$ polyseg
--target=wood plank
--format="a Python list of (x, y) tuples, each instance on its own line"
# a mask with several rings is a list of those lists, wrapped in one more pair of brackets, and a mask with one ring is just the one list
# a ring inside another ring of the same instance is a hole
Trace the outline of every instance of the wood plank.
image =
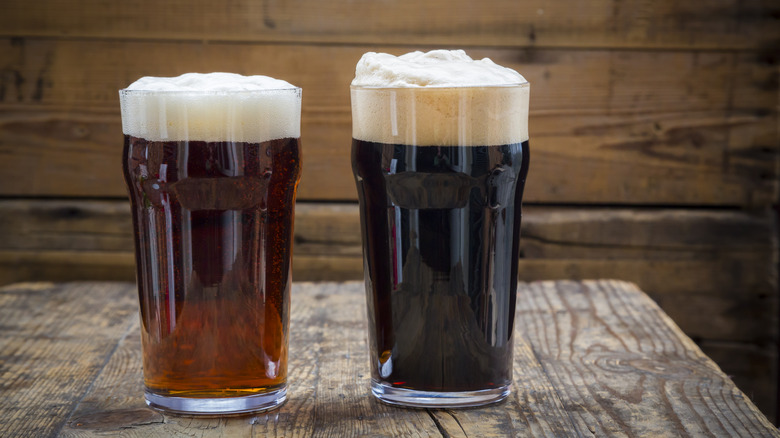
[[(742, 265), (732, 262), (715, 263), (690, 261), (672, 262), (658, 262), (638, 260), (546, 259), (521, 260), (519, 266), (519, 278), (524, 281), (550, 280), (563, 278), (578, 279), (603, 278), (609, 276), (642, 284), (652, 296), (678, 323), (688, 335), (698, 338), (753, 343), (767, 343), (777, 339), (777, 318), (778, 300), (772, 287), (771, 278), (766, 278), (759, 286), (739, 285), (739, 276), (744, 272), (755, 274), (757, 265), (766, 259), (745, 260)], [(0, 251), (0, 283), (45, 279), (54, 281), (109, 280), (133, 281), (136, 277), (133, 254), (126, 252), (11, 251)], [(362, 279), (363, 262), (360, 256), (341, 257), (322, 255), (317, 256), (295, 255), (293, 259), (293, 278), (297, 281), (336, 281)], [(704, 281), (700, 288), (689, 287), (698, 280)], [(717, 282), (719, 278), (725, 278), (725, 284)]]
[[(521, 259), (519, 263), (519, 279), (523, 281), (536, 281), (566, 278), (578, 280), (612, 277), (640, 284), (669, 313), (688, 335), (700, 339), (712, 339), (761, 344), (777, 340), (778, 302), (773, 275), (765, 258), (756, 257), (739, 263), (731, 261), (715, 262), (680, 261), (674, 262), (610, 259), (574, 259), (570, 260), (550, 259)], [(308, 256), (294, 256), (293, 278), (302, 281), (336, 281), (362, 279), (362, 257)], [(763, 275), (760, 282), (741, 284), (740, 279), (742, 274), (757, 275)], [(90, 265), (74, 267), (79, 279), (90, 276)], [(6, 279), (23, 280), (30, 277), (12, 277)], [(764, 264), (764, 271), (755, 267)], [(694, 287), (697, 281), (701, 282), (699, 287)], [(76, 253), (69, 255), (77, 259)]]
[[(730, 118), (689, 113), (680, 114), (592, 117), (569, 116), (566, 120), (554, 116), (531, 119), (531, 125), (538, 129), (532, 131), (531, 162), (527, 184), (529, 202), (649, 204), (680, 205), (737, 205), (757, 207), (771, 205), (777, 191), (776, 170), (770, 170), (780, 155), (775, 143), (768, 142), (771, 133), (776, 131), (776, 115), (772, 114), (761, 120), (748, 115)], [(734, 149), (726, 145), (734, 141)]]
[[(664, 261), (679, 260), (714, 260), (730, 254), (754, 253), (768, 257), (778, 246), (776, 214), (768, 210), (751, 211), (706, 209), (570, 207), (551, 207), (528, 205), (523, 207), (522, 252), (525, 258), (571, 259), (591, 257), (600, 258), (648, 259)], [(0, 200), (0, 249), (99, 251), (132, 251), (132, 225), (129, 202), (122, 200), (111, 201), (91, 200), (19, 200)], [(295, 248), (307, 248), (300, 254), (313, 255), (347, 254), (360, 255), (359, 209), (356, 203), (323, 203), (297, 202), (295, 209)]]
[(133, 229), (129, 201), (98, 201), (48, 200), (41, 201), (19, 200), (2, 200), (0, 204), (0, 249), (61, 250), (86, 251), (108, 251), (131, 252), (133, 248)]
[(687, 259), (701, 259), (706, 253), (721, 252), (764, 251), (770, 253), (778, 246), (776, 215), (769, 211), (748, 212), (735, 210), (675, 209), (664, 208), (646, 209), (585, 207), (581, 208), (557, 208), (538, 206), (526, 206), (523, 210), (523, 239), (532, 241), (544, 248), (538, 251), (529, 249), (524, 251), (525, 257), (570, 258), (584, 257), (590, 254), (609, 256), (599, 252), (605, 248), (610, 248), (609, 253), (616, 257), (631, 258), (633, 252), (637, 257), (662, 260)]
[[(535, 127), (531, 150), (532, 158), (525, 198), (527, 202), (726, 205), (769, 206), (778, 194), (777, 147), (770, 141), (776, 130), (776, 115), (746, 115), (724, 118), (711, 113), (681, 113), (633, 115), (595, 115), (552, 113), (531, 116), (531, 125)], [(89, 111), (47, 110), (26, 106), (0, 109), (0, 153), (5, 157), (0, 163), (0, 196), (29, 196), (126, 197), (126, 188), (120, 172), (121, 132), (118, 116)], [(356, 196), (350, 161), (349, 119), (316, 122), (303, 116), (304, 169), (299, 194), (300, 200), (355, 200)], [(95, 161), (106, 165), (94, 166)]]
[(384, 3), (304, 0), (260, 3), (244, 0), (233, 1), (228, 7), (211, 2), (178, 0), (162, 2), (139, 0), (119, 5), (107, 5), (97, 0), (81, 1), (46, 0), (32, 5), (22, 0), (6, 0), (0, 23), (3, 35), (147, 39), (184, 39), (216, 41), (290, 41), (323, 43), (432, 44), (451, 46), (484, 45), (558, 47), (639, 47), (646, 48), (749, 49), (769, 44), (778, 38), (776, 10), (771, 3), (762, 1), (706, 1), (689, 4), (669, 0), (653, 2), (596, 0), (583, 3), (572, 0), (561, 2), (496, 0), (475, 4), (466, 0), (417, 2), (397, 0)]
[(376, 402), (368, 396), (368, 365), (366, 358), (364, 303), (358, 283), (344, 287), (335, 283), (323, 286), (311, 283), (294, 283), (291, 300), (289, 375), (290, 389), (288, 402), (278, 410), (257, 415), (217, 419), (174, 416), (157, 413), (146, 408), (143, 398), (139, 334), (137, 324), (131, 335), (125, 338), (62, 432), (63, 436), (87, 437), (120, 432), (134, 436), (168, 436), (196, 431), (200, 437), (240, 436), (349, 436), (380, 435), (420, 437), (435, 435), (439, 433), (432, 418), (424, 410), (399, 410)]
[[(774, 214), (728, 210), (565, 208), (526, 206), (521, 247), (525, 258), (520, 261), (519, 276), (524, 281), (560, 279), (619, 278), (637, 283), (654, 298), (688, 335), (703, 341), (731, 341), (752, 349), (765, 349), (777, 340), (778, 310), (776, 265), (777, 255), (776, 222)], [(7, 200), (0, 202), (0, 283), (46, 279), (56, 281), (93, 279), (133, 281), (135, 277), (128, 203), (124, 201)], [(297, 208), (293, 268), (293, 278), (297, 281), (337, 281), (362, 279), (363, 265), (360, 244), (358, 209), (355, 204), (298, 203)], [(776, 365), (774, 356), (734, 354), (723, 367), (749, 390), (766, 413), (774, 410), (774, 374), (760, 372)]]
[[(689, 335), (700, 338), (762, 343), (777, 339), (777, 277), (775, 273), (778, 246), (776, 217), (773, 213), (718, 210), (563, 208), (526, 206), (521, 241), (520, 279), (527, 281), (558, 279), (619, 278), (637, 283), (667, 310)], [(88, 279), (133, 281), (134, 277), (133, 247), (128, 203), (121, 201), (50, 201), (13, 200), (0, 202), (0, 281), (7, 282), (41, 279), (60, 281)], [(357, 205), (352, 204), (297, 203), (293, 273), (295, 280), (330, 281), (361, 279), (363, 266)]]
[[(0, 285), (23, 281), (46, 280), (62, 282), (87, 280), (100, 281), (135, 281), (135, 258), (131, 251), (90, 251), (0, 250)], [(363, 263), (360, 255), (348, 256), (320, 255), (293, 255), (293, 278), (297, 281), (333, 281), (354, 280), (362, 278)]]
[[(517, 324), (521, 333), (527, 338), (578, 430), (598, 436), (779, 436), (778, 431), (755, 408), (744, 410), (743, 405), (753, 406), (714, 363), (708, 360), (698, 347), (678, 329), (653, 301), (628, 284), (614, 281), (591, 281), (586, 283), (568, 282), (548, 282), (532, 284), (518, 304)], [(707, 403), (690, 403), (703, 398)]]
[[(648, 292), (675, 320), (689, 336), (705, 339), (713, 339), (760, 343), (777, 338), (778, 315), (778, 302), (773, 275), (770, 266), (765, 266), (766, 277), (759, 287), (741, 286), (738, 281), (739, 276), (750, 264), (766, 263), (766, 259), (747, 262), (732, 274), (720, 274), (734, 267), (735, 263), (674, 262), (631, 260), (594, 260), (590, 259), (570, 260), (543, 259), (539, 260), (524, 260), (519, 267), (519, 278), (532, 280), (573, 279), (616, 278), (641, 284)], [(717, 284), (717, 279), (732, 276), (728, 283), (738, 285), (733, 288)], [(688, 286), (698, 280), (705, 282), (700, 289), (692, 289)]]
[[(369, 45), (267, 44), (235, 44), (214, 42), (0, 38), (0, 66), (3, 70), (0, 102), (64, 105), (69, 107), (106, 108), (118, 115), (118, 91), (143, 75), (171, 76), (193, 71), (230, 71), (243, 74), (264, 74), (284, 79), (304, 89), (304, 115), (338, 117), (349, 123), (349, 85), (354, 76), (355, 65), (363, 53), (380, 49)], [(629, 111), (651, 113), (661, 111), (681, 113), (692, 111), (776, 109), (775, 63), (766, 54), (744, 53), (723, 50), (710, 52), (690, 51), (605, 50), (493, 48), (474, 47), (467, 51), (474, 58), (489, 57), (497, 63), (516, 69), (532, 84), (531, 111)], [(394, 45), (380, 48), (388, 53), (401, 54), (411, 50), (432, 48)]]
[(375, 402), (367, 393), (368, 365), (365, 360), (365, 319), (362, 283), (294, 284), (292, 300), (291, 372), (302, 379), (291, 387), (290, 401), (276, 412), (251, 416), (211, 419), (171, 416), (152, 412), (143, 406), (137, 336), (126, 336), (62, 431), (62, 436), (90, 437), (121, 432), (125, 436), (168, 436), (195, 432), (199, 436), (362, 436), (367, 435), (442, 436), (588, 436), (592, 435), (649, 436), (683, 435), (696, 436), (780, 436), (777, 431), (733, 383), (645, 296), (629, 283), (611, 281), (585, 282), (550, 282), (520, 285), (521, 298), (516, 319), (518, 346), (515, 364), (517, 385), (509, 402), (486, 408), (463, 410), (413, 410), (392, 408)]
[[(774, 273), (777, 245), (774, 214), (731, 211), (525, 207), (519, 278), (527, 281), (557, 279), (618, 278), (636, 282), (665, 308), (691, 337), (764, 343), (776, 338), (777, 279)], [(90, 279), (133, 281), (134, 263), (128, 204), (121, 201), (25, 201), (0, 201), (0, 278), (5, 282), (44, 279), (59, 281)], [(362, 260), (357, 206), (353, 204), (319, 204), (299, 203), (297, 207), (293, 270), (295, 280), (341, 280), (362, 278)]]
[[(767, 416), (770, 421), (777, 425), (777, 400), (778, 352), (776, 344), (758, 345), (719, 341), (701, 341), (699, 345), (704, 353), (716, 362), (719, 366), (734, 382)], [(765, 376), (764, 379), (751, 378), (747, 376)]]
[(4, 436), (54, 436), (64, 423), (111, 356), (116, 346), (138, 318), (133, 285), (116, 283), (99, 286), (84, 283), (61, 285), (36, 283), (11, 285), (0, 289), (0, 356), (3, 395), (0, 399)]
[(61, 282), (86, 280), (105, 281), (135, 281), (135, 258), (133, 252), (85, 251), (15, 251), (1, 250), (0, 255), (0, 284), (5, 284), (22, 281), (38, 281), (50, 279)]
[[(519, 69), (532, 82), (532, 161), (526, 199), (532, 202), (727, 205), (760, 206), (772, 204), (778, 198), (778, 125), (775, 71), (771, 62), (754, 55), (719, 52), (712, 53), (585, 50), (560, 50), (474, 49), (474, 56), (490, 56), (496, 61)], [(173, 75), (188, 71), (230, 70), (242, 73), (262, 73), (284, 78), (304, 88), (302, 139), (304, 150), (304, 167), (299, 198), (311, 200), (354, 200), (356, 196), (350, 163), (350, 115), (348, 89), (358, 57), (371, 46), (337, 46), (152, 42), (0, 39), (0, 69), (9, 72), (0, 83), (0, 151), (6, 158), (0, 162), (0, 196), (125, 196), (126, 190), (117, 166), (121, 135), (117, 91), (144, 74)], [(389, 47), (389, 51), (402, 52), (409, 48)]]
[[(321, 286), (317, 283), (301, 283), (293, 293), (293, 298), (299, 307), (297, 312), (293, 309), (291, 315), (296, 313), (299, 319), (292, 319), (291, 323), (307, 330), (307, 334), (295, 340), (291, 334), (291, 358), (300, 350), (305, 350), (314, 357), (299, 364), (291, 364), (291, 368), (311, 363), (314, 369), (309, 372), (308, 386), (312, 386), (312, 396), (301, 414), (310, 429), (301, 435), (330, 436), (429, 436), (437, 433), (436, 425), (424, 410), (399, 410), (377, 402), (368, 396), (368, 384), (370, 374), (368, 370), (364, 304), (359, 286), (331, 283)], [(266, 420), (266, 429), (271, 424)], [(295, 394), (290, 395), (291, 402)]]
[(503, 406), (503, 415), (497, 415), (495, 407), (491, 407), (455, 410), (451, 409), (444, 409), (429, 410), (430, 415), (435, 419), (443, 436), (457, 437), (508, 436), (540, 436), (551, 437), (578, 436), (578, 432), (572, 425), (568, 414), (563, 408), (554, 386), (550, 385), (546, 372), (539, 364), (532, 347), (522, 336), (516, 335), (514, 349), (513, 383), (512, 392)]
[[(523, 208), (522, 255), (529, 259), (578, 259), (582, 258), (625, 259), (716, 261), (728, 256), (752, 254), (768, 257), (778, 248), (776, 214), (768, 210), (751, 211), (703, 209), (573, 207), (550, 207), (527, 205)], [(52, 250), (129, 252), (133, 250), (132, 231), (129, 202), (122, 200), (111, 201), (91, 200), (0, 200), (0, 250)], [(296, 206), (295, 247), (300, 255), (361, 255), (360, 223), (358, 206), (354, 203), (320, 203), (298, 202)]]

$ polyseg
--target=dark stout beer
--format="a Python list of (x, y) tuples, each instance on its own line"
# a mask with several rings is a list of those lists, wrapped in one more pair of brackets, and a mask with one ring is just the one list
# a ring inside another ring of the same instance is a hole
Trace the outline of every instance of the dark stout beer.
[(475, 391), (506, 386), (512, 381), (512, 331), (515, 305), (518, 251), (521, 216), (520, 208), (529, 159), (528, 142), (497, 146), (418, 146), (394, 145), (353, 140), (352, 160), (361, 208), (369, 321), (372, 376), (382, 384), (394, 387), (436, 392)]
[(359, 60), (351, 87), (353, 131), (352, 163), (360, 204), (369, 327), (372, 394), (384, 403), (424, 407), (468, 407), (497, 402), (509, 396), (512, 379), (512, 356), (522, 198), (528, 166), (528, 121), (529, 85), (522, 76), (487, 59), (473, 60), (462, 51), (435, 50), (427, 53), (413, 52), (398, 56), (369, 52)]
[(124, 176), (129, 188), (133, 214), (141, 312), (145, 384), (148, 391), (161, 396), (208, 398), (247, 396), (283, 387), (286, 383), (289, 303), (294, 198), (301, 170), (299, 138), (288, 138), (259, 143), (183, 141), (155, 142), (126, 135), (123, 158)]

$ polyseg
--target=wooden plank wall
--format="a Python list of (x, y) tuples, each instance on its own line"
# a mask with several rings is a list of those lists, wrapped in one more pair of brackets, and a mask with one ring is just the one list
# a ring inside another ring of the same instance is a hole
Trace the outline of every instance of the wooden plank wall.
[(521, 280), (615, 278), (637, 282), (723, 368), (772, 420), (777, 410), (778, 274), (778, 62), (780, 42), (780, 5), (766, 0), (706, 0), (695, 2), (628, 0), (528, 0), (333, 1), (305, 0), (235, 0), (228, 2), (189, 0), (103, 2), (98, 0), (4, 0), (0, 17), (0, 283), (29, 280), (134, 279), (129, 211), (120, 171), (121, 134), (117, 90), (143, 75), (176, 75), (190, 71), (225, 71), (276, 76), (303, 87), (304, 171), (297, 210), (294, 279), (338, 280), (362, 278), (355, 189), (349, 164), (350, 116), (348, 87), (357, 61), (364, 51), (403, 52), (456, 47), (517, 69), (531, 82), (531, 166), (526, 199)]

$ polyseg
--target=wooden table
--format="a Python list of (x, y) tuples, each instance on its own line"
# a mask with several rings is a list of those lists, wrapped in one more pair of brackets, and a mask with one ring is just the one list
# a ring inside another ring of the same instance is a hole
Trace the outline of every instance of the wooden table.
[(194, 436), (201, 437), (312, 436), (447, 436), (780, 436), (753, 404), (645, 294), (629, 283), (605, 280), (580, 282), (566, 281), (520, 284), (516, 324), (514, 388), (508, 401), (494, 406), (462, 410), (440, 409), (401, 409), (380, 404), (368, 395), (368, 367), (363, 290), (362, 283), (297, 283), (293, 286), (289, 378), (291, 386), (289, 401), (279, 410), (256, 415), (226, 418), (199, 418), (164, 415), (146, 407), (142, 395), (141, 351), (135, 285), (124, 283), (26, 283), (0, 287), (0, 436)]

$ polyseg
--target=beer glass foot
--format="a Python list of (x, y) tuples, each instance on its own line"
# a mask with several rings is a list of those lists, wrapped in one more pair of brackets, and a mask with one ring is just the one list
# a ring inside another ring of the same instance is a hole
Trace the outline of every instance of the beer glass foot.
[(190, 415), (204, 415), (211, 416), (235, 414), (255, 413), (269, 410), (279, 407), (287, 400), (287, 386), (271, 392), (241, 397), (211, 398), (193, 398), (162, 396), (145, 390), (145, 397), (147, 405), (155, 409), (170, 413)]
[(394, 387), (371, 379), (371, 392), (378, 400), (391, 405), (411, 407), (438, 408), (476, 407), (499, 402), (505, 399), (510, 393), (510, 384), (501, 387), (484, 390), (456, 392), (439, 392), (414, 390)]

